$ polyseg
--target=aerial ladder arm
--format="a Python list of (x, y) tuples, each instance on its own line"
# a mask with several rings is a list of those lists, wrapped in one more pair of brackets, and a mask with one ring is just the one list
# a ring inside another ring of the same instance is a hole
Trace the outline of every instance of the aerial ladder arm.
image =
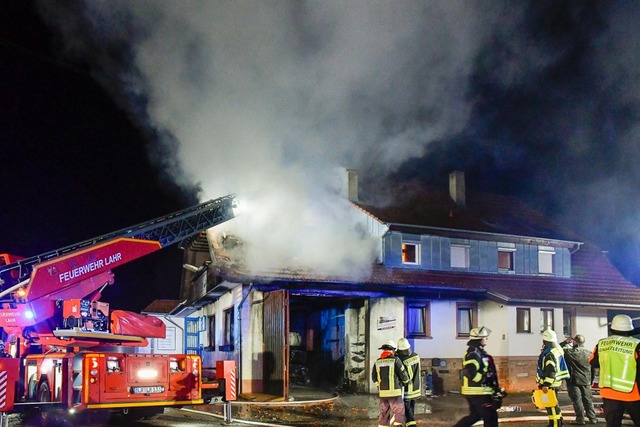
[[(83, 297), (114, 281), (112, 269), (170, 245), (180, 242), (202, 231), (220, 224), (234, 218), (234, 195), (228, 195), (149, 221), (113, 232), (69, 246), (17, 261), (0, 267), (0, 315), (0, 326), (28, 326), (47, 318), (51, 313), (51, 302), (60, 299)], [(37, 317), (28, 319), (16, 311), (19, 305), (26, 305), (28, 310)], [(9, 324), (3, 320), (10, 320)]]

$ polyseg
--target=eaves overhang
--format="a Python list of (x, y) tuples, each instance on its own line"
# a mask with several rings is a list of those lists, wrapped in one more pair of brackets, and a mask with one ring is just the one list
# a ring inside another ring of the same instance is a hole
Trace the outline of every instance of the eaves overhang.
[(636, 310), (640, 309), (640, 305), (634, 304), (615, 303), (607, 302), (581, 301), (575, 301), (565, 300), (561, 301), (530, 298), (515, 298), (496, 292), (489, 291), (486, 294), (491, 301), (502, 303), (509, 305), (517, 305), (517, 304), (538, 306), (542, 305), (549, 306), (555, 306), (560, 305), (564, 307), (569, 306), (574, 306), (618, 309), (623, 308)]
[(415, 234), (428, 234), (454, 238), (463, 238), (470, 239), (499, 241), (507, 243), (522, 243), (547, 246), (551, 246), (571, 248), (578, 248), (585, 242), (574, 241), (548, 237), (515, 235), (491, 232), (457, 229), (409, 224), (390, 222), (385, 224), (389, 231), (400, 231)]

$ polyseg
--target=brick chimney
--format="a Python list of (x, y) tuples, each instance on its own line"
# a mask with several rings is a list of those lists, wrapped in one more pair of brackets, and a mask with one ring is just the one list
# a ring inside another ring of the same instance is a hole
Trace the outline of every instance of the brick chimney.
[(353, 169), (347, 169), (347, 197), (349, 201), (354, 202), (358, 202), (358, 171)]
[(460, 207), (464, 207), (466, 203), (465, 188), (465, 176), (463, 171), (456, 170), (449, 174), (449, 193), (452, 200)]

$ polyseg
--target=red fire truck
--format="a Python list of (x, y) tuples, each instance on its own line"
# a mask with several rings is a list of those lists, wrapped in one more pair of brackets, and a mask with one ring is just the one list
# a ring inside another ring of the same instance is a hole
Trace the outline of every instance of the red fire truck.
[(99, 301), (102, 290), (115, 281), (112, 269), (175, 243), (181, 242), (234, 217), (234, 198), (231, 194), (175, 213), (70, 246), (29, 258), (21, 258), (7, 254), (0, 254), (0, 324), (4, 338), (0, 348), (0, 413), (19, 412), (45, 419), (58, 415), (71, 416), (89, 415), (98, 411), (116, 412), (134, 418), (149, 417), (161, 412), (165, 407), (203, 404), (206, 399), (202, 390), (220, 390), (219, 384), (203, 386), (201, 358), (194, 354), (155, 355), (134, 353), (135, 346), (147, 346), (147, 338), (165, 338), (165, 324), (158, 318), (120, 310), (110, 310), (109, 304)]

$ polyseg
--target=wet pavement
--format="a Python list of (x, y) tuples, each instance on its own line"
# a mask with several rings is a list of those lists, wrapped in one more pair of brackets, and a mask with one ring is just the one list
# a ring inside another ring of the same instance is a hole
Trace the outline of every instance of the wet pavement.
[[(289, 402), (275, 401), (243, 400), (231, 403), (232, 422), (228, 423), (224, 411), (225, 405), (205, 405), (194, 409), (212, 414), (225, 425), (245, 425), (316, 426), (320, 427), (343, 426), (365, 427), (377, 426), (378, 406), (378, 396), (366, 394), (336, 394), (315, 389), (301, 387), (291, 389), (291, 398)], [(418, 426), (450, 426), (468, 413), (468, 407), (465, 399), (458, 393), (449, 393), (443, 396), (421, 397), (416, 404), (416, 418)], [(516, 423), (520, 426), (543, 426), (547, 424), (546, 412), (535, 407), (532, 402), (530, 393), (521, 393), (507, 396), (499, 413), (500, 423)], [(565, 421), (569, 422), (576, 418), (567, 392), (559, 392), (559, 400)], [(600, 396), (594, 393), (594, 402), (598, 408), (601, 402)], [(601, 410), (598, 415), (600, 423), (605, 425)]]

